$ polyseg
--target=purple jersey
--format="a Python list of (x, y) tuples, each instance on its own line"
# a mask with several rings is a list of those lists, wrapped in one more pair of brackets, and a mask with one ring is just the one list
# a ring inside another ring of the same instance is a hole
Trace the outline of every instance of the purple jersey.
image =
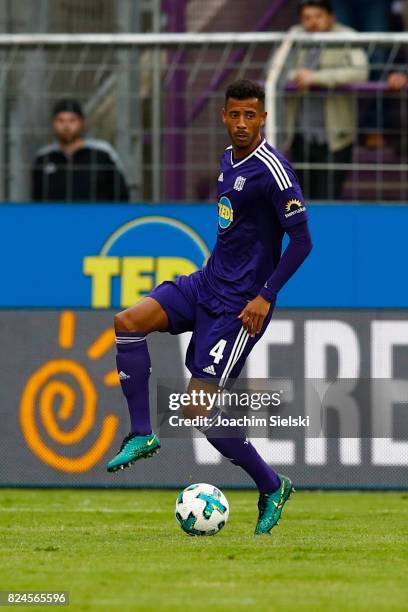
[(264, 140), (249, 156), (234, 162), (232, 147), (228, 147), (222, 156), (218, 181), (218, 234), (215, 247), (203, 271), (204, 278), (212, 293), (233, 310), (241, 308), (258, 294), (275, 269), (281, 257), (282, 239), (286, 228), (306, 221), (307, 215), (303, 195), (295, 174), (289, 162)]

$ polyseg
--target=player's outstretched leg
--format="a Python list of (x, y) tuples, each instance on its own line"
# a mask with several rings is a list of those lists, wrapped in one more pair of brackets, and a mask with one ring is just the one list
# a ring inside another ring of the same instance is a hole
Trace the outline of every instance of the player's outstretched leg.
[(127, 401), (130, 416), (131, 426), (130, 432), (123, 441), (119, 451), (113, 459), (107, 464), (107, 471), (112, 472), (128, 467), (139, 459), (149, 457), (156, 453), (160, 447), (159, 439), (152, 431), (150, 419), (149, 394), (149, 381), (151, 365), (146, 339), (146, 335), (152, 331), (165, 331), (167, 327), (167, 316), (159, 304), (154, 299), (146, 298), (136, 305), (122, 312), (115, 316), (115, 324), (117, 355), (116, 359), (119, 378), (123, 392)]
[[(218, 408), (214, 408), (208, 415), (213, 424), (199, 429), (206, 435), (209, 442), (224, 456), (229, 459), (232, 463), (241, 467), (250, 475), (257, 485), (260, 494), (258, 504), (258, 519), (255, 531), (255, 535), (268, 534), (278, 522), (281, 516), (284, 505), (288, 500), (293, 490), (293, 485), (289, 478), (277, 474), (263, 459), (252, 444), (247, 440), (245, 430), (235, 425), (219, 425), (219, 416), (223, 420), (229, 417)], [(201, 383), (193, 384), (189, 388), (203, 385)]]
[[(255, 531), (255, 535), (269, 534), (273, 527), (277, 525), (282, 513), (283, 508), (293, 490), (293, 485), (289, 478), (278, 474), (264, 461), (255, 448), (246, 438), (245, 432), (238, 427), (225, 427), (224, 435), (229, 437), (221, 437), (223, 426), (217, 426), (204, 432), (210, 443), (224, 456), (229, 459), (232, 463), (241, 467), (253, 478), (259, 490), (258, 511), (258, 519)], [(223, 418), (228, 418), (224, 413)]]

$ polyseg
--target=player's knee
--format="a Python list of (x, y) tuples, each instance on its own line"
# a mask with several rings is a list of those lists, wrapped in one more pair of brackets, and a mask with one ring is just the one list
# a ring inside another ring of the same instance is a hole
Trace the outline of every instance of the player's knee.
[(125, 310), (115, 314), (114, 319), (114, 327), (116, 332), (143, 332), (141, 324), (136, 316), (131, 316), (129, 312)]

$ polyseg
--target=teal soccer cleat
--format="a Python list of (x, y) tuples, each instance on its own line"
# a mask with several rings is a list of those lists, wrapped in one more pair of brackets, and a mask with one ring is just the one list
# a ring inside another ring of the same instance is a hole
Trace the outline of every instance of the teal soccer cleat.
[(279, 475), (281, 483), (279, 488), (274, 493), (265, 493), (260, 495), (258, 503), (259, 516), (255, 531), (255, 535), (269, 534), (272, 529), (278, 522), (281, 516), (283, 508), (285, 504), (294, 490), (291, 480), (285, 476)]
[(128, 467), (139, 459), (149, 457), (155, 454), (161, 446), (158, 438), (156, 434), (152, 433), (148, 435), (142, 436), (134, 434), (129, 434), (123, 441), (119, 452), (107, 465), (107, 472), (115, 472), (120, 469), (123, 469)]

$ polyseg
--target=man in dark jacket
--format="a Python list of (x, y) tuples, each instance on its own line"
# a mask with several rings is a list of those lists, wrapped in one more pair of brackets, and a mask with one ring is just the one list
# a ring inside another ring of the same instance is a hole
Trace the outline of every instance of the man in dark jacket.
[(57, 141), (37, 151), (32, 170), (32, 197), (34, 201), (74, 202), (129, 201), (129, 194), (120, 161), (113, 147), (106, 141), (84, 138), (85, 119), (80, 103), (75, 100), (60, 100), (53, 109), (53, 129)]

